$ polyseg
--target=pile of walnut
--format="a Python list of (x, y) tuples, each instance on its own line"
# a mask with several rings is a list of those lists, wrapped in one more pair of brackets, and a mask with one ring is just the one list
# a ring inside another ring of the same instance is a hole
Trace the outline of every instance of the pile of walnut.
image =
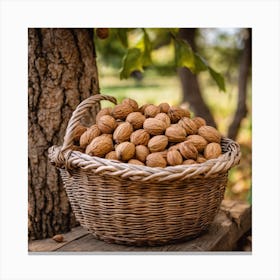
[(215, 128), (208, 126), (203, 118), (199, 117), (190, 118), (190, 112), (176, 106), (171, 106), (166, 103), (162, 103), (158, 106), (147, 104), (139, 108), (137, 102), (128, 98), (121, 103), (113, 108), (105, 108), (99, 111), (96, 118), (96, 123), (89, 128), (79, 125), (74, 133), (74, 139), (77, 149), (89, 155), (125, 162), (132, 164), (145, 165), (151, 167), (161, 167), (202, 163), (209, 159), (213, 159), (219, 157), (222, 152), (220, 144), (221, 139), (221, 135)]

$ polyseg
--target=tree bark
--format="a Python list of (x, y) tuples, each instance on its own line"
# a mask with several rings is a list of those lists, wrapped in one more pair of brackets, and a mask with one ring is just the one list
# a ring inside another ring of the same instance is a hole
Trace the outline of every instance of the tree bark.
[[(215, 121), (207, 105), (204, 101), (200, 90), (198, 81), (197, 76), (192, 73), (189, 69), (183, 67), (178, 69), (178, 74), (180, 78), (182, 86), (183, 94), (183, 102), (188, 102), (195, 114), (205, 119), (208, 125), (216, 127)], [(179, 32), (180, 37), (188, 42), (194, 51), (196, 51), (195, 37), (196, 33), (196, 28), (181, 28)]]
[[(93, 29), (82, 29), (30, 28), (28, 32), (28, 137), (29, 144), (28, 149), (28, 233), (29, 239), (38, 239), (51, 237), (55, 234), (69, 231), (76, 223), (58, 172), (48, 161), (48, 148), (56, 144), (61, 146), (69, 118), (73, 111), (82, 100), (99, 91), (93, 36)], [(93, 121), (95, 117), (89, 114), (86, 119), (87, 122)]]
[(237, 108), (232, 122), (229, 128), (228, 133), (228, 137), (232, 139), (236, 139), (241, 123), (242, 119), (246, 117), (247, 113), (246, 98), (247, 100), (247, 89), (248, 79), (250, 72), (251, 66), (252, 44), (252, 29), (248, 28), (244, 37), (243, 41), (244, 45), (241, 57), (240, 63), (238, 83), (238, 99)]

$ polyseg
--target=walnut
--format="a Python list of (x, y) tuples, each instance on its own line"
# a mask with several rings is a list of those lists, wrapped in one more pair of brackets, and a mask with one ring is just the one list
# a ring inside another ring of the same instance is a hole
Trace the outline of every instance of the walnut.
[(104, 108), (100, 110), (96, 116), (96, 122), (97, 124), (99, 120), (102, 116), (107, 115), (111, 115), (112, 109), (113, 108), (106, 107), (108, 108)]
[(123, 122), (125, 123), (120, 124), (115, 130), (113, 134), (113, 138), (116, 143), (119, 143), (124, 142), (129, 140), (131, 135), (133, 131), (133, 128), (131, 124), (127, 122)]
[(108, 115), (101, 116), (97, 123), (97, 125), (100, 131), (105, 134), (109, 134), (113, 132), (117, 125), (116, 121), (113, 117)]
[(206, 125), (206, 121), (201, 117), (195, 117), (191, 120), (196, 124), (198, 130), (201, 126), (205, 126)]
[(116, 154), (118, 159), (122, 161), (127, 161), (133, 158), (135, 154), (135, 145), (133, 143), (129, 142), (121, 142), (116, 148)]
[(166, 125), (163, 121), (153, 118), (149, 118), (144, 121), (143, 127), (149, 134), (154, 135), (158, 135), (163, 134), (166, 129)]
[(131, 159), (127, 162), (130, 164), (141, 165), (143, 166), (146, 165), (142, 162), (136, 159)]
[(180, 147), (181, 142), (178, 143), (174, 144), (176, 143), (171, 143), (171, 144), (168, 149), (168, 151), (175, 150), (179, 150), (179, 145)]
[(137, 145), (147, 145), (150, 139), (150, 136), (148, 132), (147, 133), (144, 129), (140, 129), (133, 132), (130, 137), (130, 141), (134, 144)]
[(122, 102), (122, 104), (127, 104), (132, 107), (133, 111), (137, 111), (138, 109), (138, 103), (134, 100), (130, 98), (125, 98)]
[(185, 140), (186, 138), (186, 133), (184, 129), (180, 126), (178, 124), (174, 124), (172, 125), (166, 129), (165, 135), (168, 137), (169, 142), (181, 142)]
[(186, 140), (194, 144), (194, 145), (199, 152), (202, 152), (208, 143), (202, 136), (198, 135), (191, 135), (187, 136)]
[(144, 113), (145, 117), (150, 118), (154, 118), (159, 112), (160, 114), (160, 110), (158, 106), (153, 105), (149, 105), (145, 108)]
[(151, 138), (148, 143), (148, 147), (151, 153), (156, 152), (164, 151), (168, 144), (168, 138), (166, 136), (162, 135), (158, 135)]
[(213, 142), (220, 143), (221, 141), (221, 136), (220, 132), (216, 131), (218, 130), (211, 126), (201, 126), (198, 130), (198, 134), (203, 137), (209, 142)]
[(106, 160), (107, 159), (116, 160), (118, 160), (116, 153), (116, 151), (112, 151), (108, 153), (105, 155)]
[(145, 104), (141, 106), (138, 110), (140, 112), (141, 112), (143, 115), (145, 110), (149, 105), (153, 105), (151, 104)]
[(163, 156), (159, 153), (152, 153), (148, 155), (146, 159), (146, 165), (150, 167), (162, 167), (162, 168), (166, 167), (167, 163)]
[(182, 164), (183, 160), (182, 155), (176, 150), (170, 150), (172, 151), (168, 151), (167, 156), (167, 161), (169, 165), (173, 166)]
[(207, 159), (203, 156), (199, 154), (196, 160), (197, 163), (203, 163), (207, 161)]
[(166, 128), (170, 126), (171, 122), (169, 116), (167, 114), (163, 113), (160, 113), (156, 115), (155, 118), (156, 119), (160, 120), (164, 122), (165, 122), (166, 126)]
[(158, 105), (159, 108), (161, 113), (168, 113), (168, 111), (170, 107), (171, 106), (167, 103), (162, 103)]
[(181, 108), (177, 106), (171, 106), (168, 111), (168, 115), (170, 118), (172, 124), (173, 122), (173, 124), (178, 122), (181, 118), (185, 117), (189, 117), (190, 115), (188, 111)]
[(79, 142), (81, 136), (87, 129), (88, 128), (82, 125), (78, 125), (74, 130), (73, 134), (73, 138), (74, 142)]
[(134, 130), (141, 129), (143, 126), (143, 124), (146, 119), (144, 115), (142, 113), (138, 112), (133, 112), (129, 114), (126, 119), (126, 122), (128, 122), (132, 125)]
[(188, 141), (184, 141), (186, 142), (181, 143), (179, 147), (180, 152), (182, 156), (186, 159), (196, 159), (198, 155), (198, 152), (194, 145), (190, 142)]
[(219, 157), (222, 153), (221, 147), (220, 144), (216, 143), (209, 143), (206, 147), (204, 151), (204, 156), (207, 160), (209, 159), (213, 159)]
[(90, 127), (81, 135), (80, 140), (80, 145), (83, 149), (84, 148), (95, 138), (101, 134), (101, 133), (97, 125), (95, 124)]
[(189, 165), (198, 163), (194, 160), (192, 159), (186, 159), (188, 160), (184, 160), (182, 164), (185, 165)]
[(195, 123), (191, 119), (187, 117), (183, 117), (183, 118), (179, 120), (178, 125), (179, 125), (184, 128), (188, 136), (189, 135), (196, 134), (197, 132), (197, 127)]
[(128, 115), (129, 114), (133, 112), (133, 108), (128, 104), (118, 104), (120, 105), (116, 105), (113, 109), (111, 114), (115, 119), (119, 119), (124, 120)]
[(140, 160), (141, 162), (145, 162), (146, 160), (146, 158), (149, 154), (149, 150), (146, 146), (142, 145), (139, 145), (135, 147), (136, 152), (135, 150), (135, 155), (136, 159)]
[(113, 142), (111, 138), (108, 135), (104, 134), (106, 135), (101, 135), (93, 139), (90, 144), (86, 147), (86, 154), (88, 154), (94, 156), (103, 157), (108, 153), (113, 150)]

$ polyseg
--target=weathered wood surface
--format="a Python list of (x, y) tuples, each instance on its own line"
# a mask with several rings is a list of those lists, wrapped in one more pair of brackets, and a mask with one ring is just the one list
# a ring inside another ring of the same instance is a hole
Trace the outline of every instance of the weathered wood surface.
[(109, 244), (94, 238), (88, 231), (81, 227), (74, 228), (69, 232), (63, 235), (64, 241), (59, 243), (51, 239), (38, 240), (29, 242), (29, 253), (40, 252), (92, 252), (96, 253), (113, 252), (196, 252), (219, 251), (232, 251), (235, 247), (238, 240), (247, 232), (251, 229), (251, 206), (244, 202), (236, 201), (224, 200), (221, 205), (220, 210), (208, 231), (195, 239), (180, 243), (153, 247), (139, 247)]

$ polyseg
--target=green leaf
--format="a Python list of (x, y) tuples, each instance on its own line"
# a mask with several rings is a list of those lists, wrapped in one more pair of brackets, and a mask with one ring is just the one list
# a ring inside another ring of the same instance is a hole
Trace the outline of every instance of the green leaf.
[(208, 70), (210, 74), (218, 86), (220, 90), (224, 91), (224, 92), (226, 91), (225, 86), (225, 82), (223, 76), (210, 67), (208, 65)]
[(128, 46), (127, 31), (128, 31), (127, 28), (118, 28), (116, 29), (117, 33), (117, 36), (124, 47), (127, 48)]
[(138, 48), (129, 48), (123, 59), (122, 68), (120, 72), (120, 79), (126, 79), (130, 77), (130, 75), (132, 72), (137, 70), (142, 72), (143, 71), (142, 58), (142, 54), (140, 49)]
[(144, 28), (143, 30), (144, 36), (143, 35), (144, 43), (144, 50), (142, 56), (142, 60), (143, 66), (147, 66), (152, 64), (151, 53), (152, 49), (152, 45), (148, 35)]
[(194, 60), (195, 68), (194, 66), (193, 72), (196, 74), (202, 71), (208, 70), (208, 66), (207, 63), (199, 54), (195, 53), (194, 54)]
[(190, 46), (186, 41), (177, 38), (174, 40), (175, 48), (175, 62), (177, 67), (186, 67), (193, 71), (195, 67), (195, 61), (194, 54)]

